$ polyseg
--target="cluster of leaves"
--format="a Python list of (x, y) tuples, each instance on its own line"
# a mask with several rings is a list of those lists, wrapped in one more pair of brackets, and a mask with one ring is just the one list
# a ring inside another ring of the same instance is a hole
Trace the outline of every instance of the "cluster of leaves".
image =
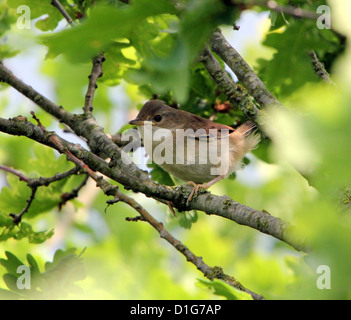
[[(269, 90), (279, 98), (287, 97), (307, 83), (316, 83), (320, 81), (313, 69), (309, 52), (313, 49), (321, 61), (325, 64), (328, 71), (331, 71), (335, 59), (342, 53), (345, 48), (345, 38), (328, 28), (319, 29), (316, 24), (316, 20), (310, 19), (297, 19), (286, 14), (281, 13), (271, 12), (271, 18), (272, 24), (269, 33), (263, 43), (264, 45), (273, 49), (274, 53), (272, 59), (267, 60), (263, 59), (259, 59), (258, 64), (259, 75), (264, 80), (267, 85)], [(313, 12), (317, 12), (318, 7), (328, 3), (324, 0), (310, 2), (304, 1), (294, 1), (294, 6)], [(289, 4), (289, 1), (281, 1), (282, 4)], [(277, 76), (277, 69), (283, 77)]]
[(61, 250), (57, 250), (53, 258), (53, 262), (46, 262), (44, 268), (44, 272), (41, 272), (38, 263), (31, 254), (26, 254), (28, 265), (25, 264), (10, 252), (5, 252), (6, 259), (0, 259), (0, 264), (8, 271), (3, 276), (4, 281), (9, 290), (4, 289), (0, 289), (0, 299), (51, 299), (64, 298), (70, 293), (82, 290), (75, 282), (82, 280), (86, 277), (81, 255), (77, 255), (74, 248), (65, 251)]

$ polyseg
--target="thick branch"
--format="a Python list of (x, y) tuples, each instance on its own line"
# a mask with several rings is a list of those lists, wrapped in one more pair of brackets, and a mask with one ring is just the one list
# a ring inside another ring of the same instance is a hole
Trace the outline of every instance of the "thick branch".
[(126, 189), (131, 189), (136, 192), (141, 192), (150, 197), (171, 201), (173, 206), (181, 211), (188, 210), (199, 210), (211, 215), (216, 215), (221, 216), (236, 222), (239, 224), (251, 227), (285, 242), (298, 250), (306, 251), (308, 248), (303, 240), (296, 237), (295, 228), (289, 224), (264, 212), (256, 210), (234, 201), (226, 196), (219, 196), (213, 195), (208, 192), (199, 194), (187, 205), (187, 200), (191, 190), (191, 187), (180, 186), (172, 187), (161, 185), (149, 179), (141, 179), (136, 176), (133, 179), (118, 167), (112, 167), (104, 160), (77, 144), (73, 144), (61, 138), (54, 133), (50, 132), (45, 132), (22, 117), (10, 119), (9, 120), (0, 118), (0, 131), (15, 135), (22, 135), (41, 143), (49, 146), (61, 152), (63, 151), (53, 142), (52, 136), (65, 148), (69, 150), (71, 154), (85, 163), (94, 171), (98, 171), (125, 186)]
[(246, 117), (257, 123), (259, 119), (259, 109), (256, 107), (246, 89), (241, 86), (237, 84), (233, 81), (225, 70), (223, 70), (220, 64), (217, 59), (213, 56), (209, 49), (210, 48), (205, 48), (200, 56), (200, 60), (204, 65), (207, 70), (215, 82), (222, 91), (227, 95), (228, 99), (232, 105), (236, 107), (243, 112)]
[(262, 107), (266, 107), (272, 105), (281, 105), (279, 101), (267, 90), (264, 84), (243, 58), (241, 56), (229, 43), (222, 34), (220, 30), (216, 30), (213, 34), (210, 40), (210, 44), (214, 52), (218, 54), (234, 73), (243, 84), (249, 92)]
[(72, 114), (64, 110), (63, 106), (59, 106), (41, 94), (31, 87), (25, 84), (3, 65), (2, 61), (0, 59), (0, 81), (4, 82), (8, 84), (39, 106), (44, 110), (55, 117), (60, 121), (65, 123), (70, 126), (70, 124), (74, 123), (76, 117)]
[(31, 100), (44, 110), (55, 117), (61, 122), (63, 122), (73, 130), (77, 136), (83, 136), (88, 141), (88, 145), (94, 153), (101, 154), (112, 159), (114, 165), (119, 167), (126, 172), (130, 179), (138, 178), (145, 180), (149, 178), (147, 174), (132, 163), (127, 165), (122, 160), (122, 151), (105, 133), (103, 128), (99, 126), (95, 119), (91, 116), (79, 115), (75, 115), (68, 112), (61, 106), (56, 105), (56, 104), (42, 95), (31, 87), (25, 84), (8, 70), (0, 60), (0, 80), (7, 83), (19, 92)]
[[(206, 264), (201, 257), (196, 256), (192, 251), (181, 242), (175, 238), (164, 228), (163, 224), (159, 222), (140, 205), (133, 199), (120, 192), (117, 186), (115, 186), (109, 183), (101, 176), (96, 173), (83, 161), (79, 159), (63, 144), (64, 140), (60, 138), (54, 133), (50, 133), (49, 139), (53, 142), (59, 152), (66, 154), (67, 158), (74, 163), (84, 171), (86, 171), (89, 176), (96, 181), (98, 187), (100, 187), (106, 195), (113, 195), (115, 198), (114, 202), (121, 201), (127, 204), (137, 211), (142, 218), (142, 220), (147, 222), (155, 229), (159, 232), (160, 236), (173, 246), (177, 250), (186, 257), (186, 259), (197, 267), (208, 279), (212, 280), (216, 278), (224, 281), (235, 288), (248, 293), (256, 300), (261, 300), (263, 297), (246, 288), (234, 278), (224, 273), (221, 267), (211, 267)], [(38, 121), (38, 126), (45, 135), (48, 133), (33, 113), (33, 118)], [(33, 192), (31, 198), (28, 202), (28, 208), (34, 197), (36, 188), (32, 188)], [(18, 217), (20, 218), (27, 209), (26, 207)]]
[[(306, 246), (302, 241), (291, 236), (293, 228), (288, 224), (268, 214), (243, 205), (225, 197), (214, 196), (207, 192), (196, 197), (187, 205), (191, 187), (179, 187), (173, 188), (158, 184), (149, 179), (148, 173), (141, 170), (133, 163), (127, 163), (123, 160), (122, 151), (104, 132), (93, 117), (73, 115), (41, 95), (31, 87), (25, 84), (17, 78), (0, 62), (0, 79), (9, 84), (33, 101), (39, 106), (73, 129), (76, 134), (86, 138), (93, 152), (88, 151), (79, 145), (70, 143), (51, 132), (47, 132), (29, 122), (23, 117), (19, 117), (8, 120), (0, 118), (0, 131), (15, 135), (23, 135), (62, 152), (54, 140), (56, 140), (71, 152), (76, 158), (81, 160), (94, 170), (98, 171), (136, 192), (142, 192), (147, 196), (171, 202), (174, 207), (181, 211), (188, 210), (199, 210), (209, 214), (213, 214), (222, 216), (270, 235), (291, 245), (298, 250), (306, 250)], [(94, 153), (103, 153), (111, 158), (110, 164)]]

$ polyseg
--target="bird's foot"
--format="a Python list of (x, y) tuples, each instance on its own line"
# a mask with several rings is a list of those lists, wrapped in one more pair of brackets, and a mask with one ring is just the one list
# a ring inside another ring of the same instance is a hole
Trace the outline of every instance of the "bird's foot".
[(187, 183), (186, 181), (186, 184), (191, 185), (194, 187), (189, 196), (186, 203), (188, 205), (193, 198), (198, 192), (200, 188), (204, 188), (206, 189), (209, 187), (203, 184), (197, 184), (192, 181), (188, 181)]
[(220, 175), (222, 176), (218, 176), (208, 182), (204, 184), (197, 184), (192, 181), (189, 181), (185, 184), (189, 184), (193, 186), (194, 188), (189, 196), (187, 200), (187, 205), (189, 204), (193, 197), (199, 190), (201, 188), (206, 189), (206, 190), (219, 181), (221, 181), (224, 177), (225, 179), (225, 175)]

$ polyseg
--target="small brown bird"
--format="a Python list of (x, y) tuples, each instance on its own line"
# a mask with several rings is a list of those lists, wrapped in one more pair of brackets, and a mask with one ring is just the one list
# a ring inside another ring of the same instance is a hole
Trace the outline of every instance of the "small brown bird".
[(155, 163), (174, 176), (191, 184), (194, 188), (188, 199), (188, 203), (200, 187), (207, 189), (215, 183), (221, 180), (242, 167), (242, 160), (245, 154), (254, 149), (259, 142), (260, 138), (255, 132), (256, 126), (249, 121), (239, 126), (236, 130), (231, 127), (213, 122), (191, 113), (170, 107), (160, 100), (147, 101), (135, 119), (128, 124), (136, 125), (142, 138), (146, 151)]

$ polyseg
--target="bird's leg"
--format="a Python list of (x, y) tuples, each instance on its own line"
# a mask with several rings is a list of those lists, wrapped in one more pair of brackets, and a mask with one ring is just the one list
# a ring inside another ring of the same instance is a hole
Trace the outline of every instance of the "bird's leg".
[(189, 181), (185, 184), (189, 184), (193, 186), (194, 187), (187, 200), (187, 204), (189, 204), (193, 197), (198, 191), (201, 188), (207, 189), (211, 187), (214, 184), (218, 182), (226, 177), (226, 175), (221, 175), (219, 176), (218, 176), (208, 182), (204, 184), (197, 184), (192, 181)]

